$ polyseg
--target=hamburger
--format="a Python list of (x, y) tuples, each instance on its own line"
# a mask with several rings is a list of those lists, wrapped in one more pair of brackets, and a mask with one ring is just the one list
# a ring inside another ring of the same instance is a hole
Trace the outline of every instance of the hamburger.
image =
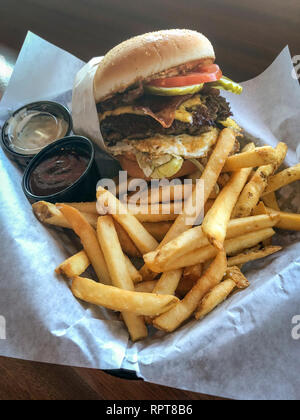
[(100, 129), (107, 149), (120, 163), (123, 169), (134, 178), (153, 179), (181, 177), (195, 172), (195, 167), (208, 157), (218, 139), (219, 130), (229, 126), (239, 131), (238, 126), (231, 117), (230, 104), (220, 95), (220, 90), (225, 89), (239, 94), (243, 88), (224, 76), (215, 61), (215, 54), (211, 42), (203, 35), (195, 31), (175, 29), (148, 33), (125, 41), (108, 52), (99, 65), (94, 77), (94, 96), (99, 117)]

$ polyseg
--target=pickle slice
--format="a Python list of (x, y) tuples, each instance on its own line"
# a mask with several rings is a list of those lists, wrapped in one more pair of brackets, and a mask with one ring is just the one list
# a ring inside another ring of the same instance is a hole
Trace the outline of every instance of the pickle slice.
[(235, 94), (241, 94), (243, 90), (243, 87), (237, 83), (233, 81), (225, 76), (224, 75), (221, 79), (215, 82), (213, 82), (209, 83), (210, 86), (217, 89), (222, 89), (228, 91), (230, 91)]
[(145, 92), (153, 95), (160, 96), (181, 96), (189, 94), (194, 94), (202, 90), (204, 84), (200, 84), (196, 85), (186, 86), (183, 87), (165, 88), (146, 85), (144, 87)]
[(156, 179), (168, 178), (171, 177), (177, 173), (181, 168), (183, 164), (183, 158), (179, 157), (175, 157), (168, 162), (156, 168), (151, 175), (151, 178)]

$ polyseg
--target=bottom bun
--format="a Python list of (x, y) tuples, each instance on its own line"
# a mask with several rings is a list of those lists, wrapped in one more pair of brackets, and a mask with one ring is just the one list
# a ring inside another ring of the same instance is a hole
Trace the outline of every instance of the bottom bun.
[[(142, 169), (140, 168), (135, 156), (135, 155), (127, 153), (127, 154), (120, 155), (116, 157), (120, 163), (124, 171), (127, 171), (129, 176), (133, 178), (141, 179), (145, 179), (145, 180), (149, 181), (153, 178), (146, 177)], [(180, 170), (173, 176), (167, 179), (172, 179), (182, 177), (194, 173), (197, 169), (193, 163), (187, 160), (185, 160)]]

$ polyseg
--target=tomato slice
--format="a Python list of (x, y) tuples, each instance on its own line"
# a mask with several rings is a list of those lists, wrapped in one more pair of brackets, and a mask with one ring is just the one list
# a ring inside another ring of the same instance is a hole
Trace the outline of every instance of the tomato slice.
[(178, 87), (187, 86), (217, 81), (217, 80), (221, 79), (222, 75), (222, 71), (220, 70), (219, 66), (215, 64), (198, 67), (196, 72), (189, 73), (185, 75), (179, 76), (156, 79), (150, 82), (148, 86), (165, 87)]

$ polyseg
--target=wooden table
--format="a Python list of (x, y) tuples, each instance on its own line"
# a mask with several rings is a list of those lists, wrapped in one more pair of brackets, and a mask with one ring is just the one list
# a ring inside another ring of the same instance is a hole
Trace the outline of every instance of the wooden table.
[[(218, 62), (226, 74), (238, 81), (246, 80), (259, 74), (270, 64), (283, 47), (289, 44), (293, 55), (300, 55), (300, 0), (186, 0), (146, 0), (133, 1), (121, 0), (53, 0), (49, 1), (35, 0), (0, 0), (1, 19), (0, 30), (0, 39), (7, 49), (0, 48), (0, 54), (13, 61), (15, 51), (19, 50), (25, 37), (27, 30), (31, 30), (46, 39), (85, 60), (103, 54), (114, 45), (131, 36), (149, 31), (170, 28), (189, 28), (201, 31), (209, 37), (215, 46)], [(4, 358), (0, 358), (0, 399), (128, 399), (143, 400), (148, 399), (197, 400), (214, 398), (208, 396), (169, 388), (142, 382), (121, 380), (100, 371), (50, 365)]]

